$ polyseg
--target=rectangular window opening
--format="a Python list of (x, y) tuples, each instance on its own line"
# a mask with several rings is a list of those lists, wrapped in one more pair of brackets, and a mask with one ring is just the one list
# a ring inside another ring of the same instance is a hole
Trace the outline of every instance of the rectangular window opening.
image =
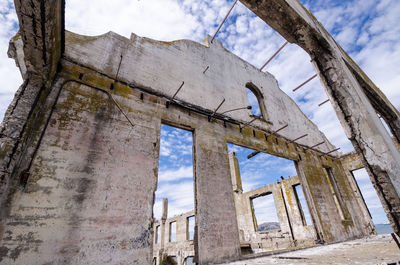
[(155, 242), (156, 244), (160, 244), (161, 240), (160, 230), (160, 226), (159, 224), (156, 228), (155, 238)]
[(169, 227), (169, 242), (176, 242), (176, 222), (170, 222)]
[(176, 256), (168, 256), (167, 259), (167, 264), (172, 265), (178, 265), (177, 258)]
[(311, 215), (310, 214), (309, 210), (304, 194), (301, 184), (296, 184), (298, 185), (294, 185), (293, 188), (296, 198), (297, 204), (299, 208), (300, 213), (302, 217), (304, 227), (305, 226), (312, 225)]
[(326, 175), (330, 190), (333, 196), (334, 200), (336, 206), (340, 216), (342, 220), (346, 220), (346, 217), (344, 213), (343, 206), (340, 196), (338, 185), (335, 177), (333, 173), (331, 168), (326, 168), (325, 167)]
[[(155, 195), (156, 195), (153, 212), (156, 222), (167, 219), (166, 224), (170, 223), (169, 231), (169, 242), (176, 242), (177, 238), (176, 233), (176, 222), (170, 222), (170, 218), (192, 212), (194, 208), (193, 154), (193, 132), (188, 130), (181, 129), (164, 124), (161, 127), (159, 160), (157, 189)], [(183, 238), (177, 240), (185, 240), (185, 235)], [(156, 240), (160, 241), (160, 235)], [(165, 235), (166, 239), (168, 234)]]
[(294, 161), (262, 152), (255, 153), (255, 150), (229, 143), (227, 145), (228, 153), (234, 156), (234, 161), (230, 161), (232, 170), (236, 171), (234, 179), (237, 179), (236, 184), (240, 184), (242, 192), (247, 192), (267, 185), (279, 182), (283, 179), (286, 179), (297, 175), (297, 172)]
[(187, 240), (194, 240), (194, 234), (195, 220), (195, 216), (191, 216), (187, 218)]
[(376, 232), (379, 234), (389, 234), (394, 232), (392, 228), (375, 189), (373, 186), (368, 174), (365, 168), (358, 169), (360, 170), (355, 170), (351, 172), (355, 180), (357, 187), (364, 202), (368, 210), (373, 222), (375, 226)]
[(275, 204), (274, 198), (272, 193), (264, 195), (251, 199), (251, 203), (253, 210), (254, 226), (256, 231), (262, 232), (265, 231), (277, 230), (281, 229), (279, 221)]

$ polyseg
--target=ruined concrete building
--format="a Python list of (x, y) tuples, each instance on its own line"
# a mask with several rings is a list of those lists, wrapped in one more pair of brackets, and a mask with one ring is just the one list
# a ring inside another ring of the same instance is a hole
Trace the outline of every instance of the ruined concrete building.
[[(186, 40), (167, 42), (157, 41), (132, 34), (129, 39), (112, 32), (96, 37), (81, 36), (64, 30), (64, 4), (63, 0), (41, 1), (14, 0), (20, 25), (19, 33), (10, 41), (9, 55), (14, 58), (21, 71), (24, 81), (8, 109), (0, 130), (0, 196), (1, 212), (0, 235), (0, 264), (158, 264), (164, 253), (179, 257), (179, 264), (187, 263), (210, 264), (239, 259), (244, 254), (350, 240), (375, 234), (374, 225), (350, 171), (365, 167), (395, 232), (400, 236), (400, 154), (397, 146), (400, 139), (400, 113), (324, 29), (320, 23), (297, 0), (239, 0), (283, 36), (287, 41), (298, 45), (308, 53), (341, 123), (356, 152), (341, 156), (318, 129), (301, 111), (294, 101), (281, 91), (272, 75), (261, 71), (228, 51), (215, 39), (212, 43), (209, 37), (201, 44)], [(194, 165), (195, 211), (172, 218), (165, 215), (159, 223), (153, 221), (153, 204), (157, 182), (161, 124), (167, 124), (192, 131), (194, 136)], [(235, 154), (227, 154), (227, 142), (292, 160), (297, 170), (297, 176), (246, 193), (241, 190), (241, 180)], [(273, 194), (280, 222), (280, 229), (262, 233), (257, 231), (250, 200), (266, 194)], [(292, 187), (302, 185), (313, 223), (307, 227)], [(249, 105), (245, 88), (252, 90), (258, 99), (262, 114), (261, 119), (254, 119), (249, 110), (227, 111)], [(174, 222), (177, 230), (177, 242), (168, 242), (169, 224)], [(377, 113), (385, 120), (393, 134), (391, 138), (378, 118)], [(190, 220), (195, 215), (194, 236), (187, 232)], [(219, 110), (214, 112), (224, 98), (224, 103)], [(305, 132), (309, 136), (295, 140)], [(287, 125), (285, 130), (275, 131)]]

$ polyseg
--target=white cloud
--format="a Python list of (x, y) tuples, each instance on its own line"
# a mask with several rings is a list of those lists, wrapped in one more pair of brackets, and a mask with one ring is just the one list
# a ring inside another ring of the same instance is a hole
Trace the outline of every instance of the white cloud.
[(159, 182), (163, 182), (180, 180), (187, 179), (193, 179), (193, 167), (191, 166), (182, 166), (177, 169), (173, 169), (160, 172), (159, 176), (158, 178)]
[(154, 214), (155, 218), (160, 219), (162, 212), (162, 198), (168, 198), (168, 217), (170, 217), (190, 211), (194, 209), (194, 200), (193, 185), (193, 181), (187, 181), (174, 184), (164, 184), (156, 190), (156, 201), (154, 207)]

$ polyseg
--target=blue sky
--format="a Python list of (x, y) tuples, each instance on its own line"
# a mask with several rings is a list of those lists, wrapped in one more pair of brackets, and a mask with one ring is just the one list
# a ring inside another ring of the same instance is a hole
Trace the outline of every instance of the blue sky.
[[(102, 0), (90, 1), (66, 0), (66, 28), (77, 33), (89, 35), (99, 35), (111, 30), (127, 37), (133, 32), (139, 35), (161, 40), (190, 39), (201, 43), (207, 33), (212, 35), (234, 1), (220, 0), (205, 1), (191, 0)], [(400, 90), (397, 86), (400, 82), (400, 0), (299, 0), (310, 9), (326, 28), (381, 89), (398, 109), (400, 106)], [(276, 77), (282, 90), (295, 100), (303, 111), (327, 136), (334, 145), (341, 147), (343, 152), (353, 151), (352, 147), (347, 139), (330, 104), (317, 107), (327, 97), (319, 81), (315, 79), (295, 93), (291, 90), (315, 73), (311, 65), (309, 56), (297, 46), (289, 44), (265, 69)], [(217, 37), (229, 50), (257, 67), (261, 66), (285, 41), (281, 36), (253, 14), (239, 2)], [(12, 0), (0, 0), (0, 77), (2, 84), (0, 91), (0, 120), (22, 80), (13, 60), (7, 58), (8, 41), (16, 33), (18, 26)], [(175, 161), (161, 154), (160, 175), (173, 180), (175, 189), (178, 185), (188, 185), (190, 168), (188, 151), (182, 146), (192, 144), (185, 141), (177, 153), (184, 152), (184, 159), (177, 157)], [(167, 130), (162, 152), (166, 154), (174, 144), (167, 145), (174, 139)], [(175, 207), (181, 210), (187, 209), (181, 205), (188, 205), (188, 200)]]

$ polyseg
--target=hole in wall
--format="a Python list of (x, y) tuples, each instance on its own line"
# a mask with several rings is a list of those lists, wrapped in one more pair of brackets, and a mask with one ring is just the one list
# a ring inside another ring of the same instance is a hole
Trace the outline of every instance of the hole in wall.
[(368, 174), (365, 168), (361, 169), (355, 170), (351, 172), (353, 176), (358, 189), (360, 193), (361, 197), (365, 204), (368, 210), (376, 229), (378, 234), (387, 234), (394, 233), (389, 223), (389, 221), (381, 203), (377, 193), (373, 186)]
[(303, 225), (307, 226), (312, 225), (311, 215), (310, 214), (309, 210), (304, 194), (301, 184), (298, 184), (293, 186), (294, 192), (299, 209), (301, 216), (302, 214)]
[(172, 221), (174, 222), (169, 222), (169, 242), (176, 242), (177, 240), (176, 236), (177, 230), (176, 224), (177, 225), (176, 221)]
[[(194, 239), (195, 216), (194, 215), (194, 193), (193, 189), (194, 185), (193, 176), (193, 132), (165, 124), (161, 124), (158, 179), (155, 202), (153, 210), (155, 221), (154, 225), (157, 232), (155, 236), (155, 242), (162, 240), (164, 247), (164, 252), (160, 254), (175, 255), (170, 251), (173, 244), (180, 244), (181, 242)], [(161, 243), (153, 246), (157, 250), (153, 252), (158, 253), (157, 249), (161, 247)], [(159, 261), (164, 255), (154, 254)], [(159, 239), (157, 238), (158, 230), (160, 226)], [(165, 220), (165, 225), (162, 225), (162, 220)], [(163, 201), (167, 198), (167, 203)], [(163, 210), (165, 204), (165, 210)]]
[(251, 199), (252, 205), (256, 222), (255, 226), (256, 230), (260, 232), (265, 231), (277, 230), (281, 229), (274, 198), (272, 194), (267, 194)]
[(254, 189), (281, 181), (281, 177), (286, 178), (284, 179), (297, 175), (297, 173), (294, 162), (290, 160), (276, 156), (267, 154), (262, 152), (250, 159), (246, 158), (256, 150), (229, 143), (227, 144), (228, 152), (229, 153), (235, 152), (238, 162), (241, 180), (243, 187), (243, 192), (247, 192)]
[(187, 240), (194, 240), (194, 236), (195, 220), (195, 216), (191, 216), (187, 218), (187, 231), (186, 229), (187, 233), (186, 233), (187, 235)]
[(188, 257), (185, 259), (185, 263), (183, 264), (188, 265), (196, 265), (196, 263), (194, 261), (194, 257)]

